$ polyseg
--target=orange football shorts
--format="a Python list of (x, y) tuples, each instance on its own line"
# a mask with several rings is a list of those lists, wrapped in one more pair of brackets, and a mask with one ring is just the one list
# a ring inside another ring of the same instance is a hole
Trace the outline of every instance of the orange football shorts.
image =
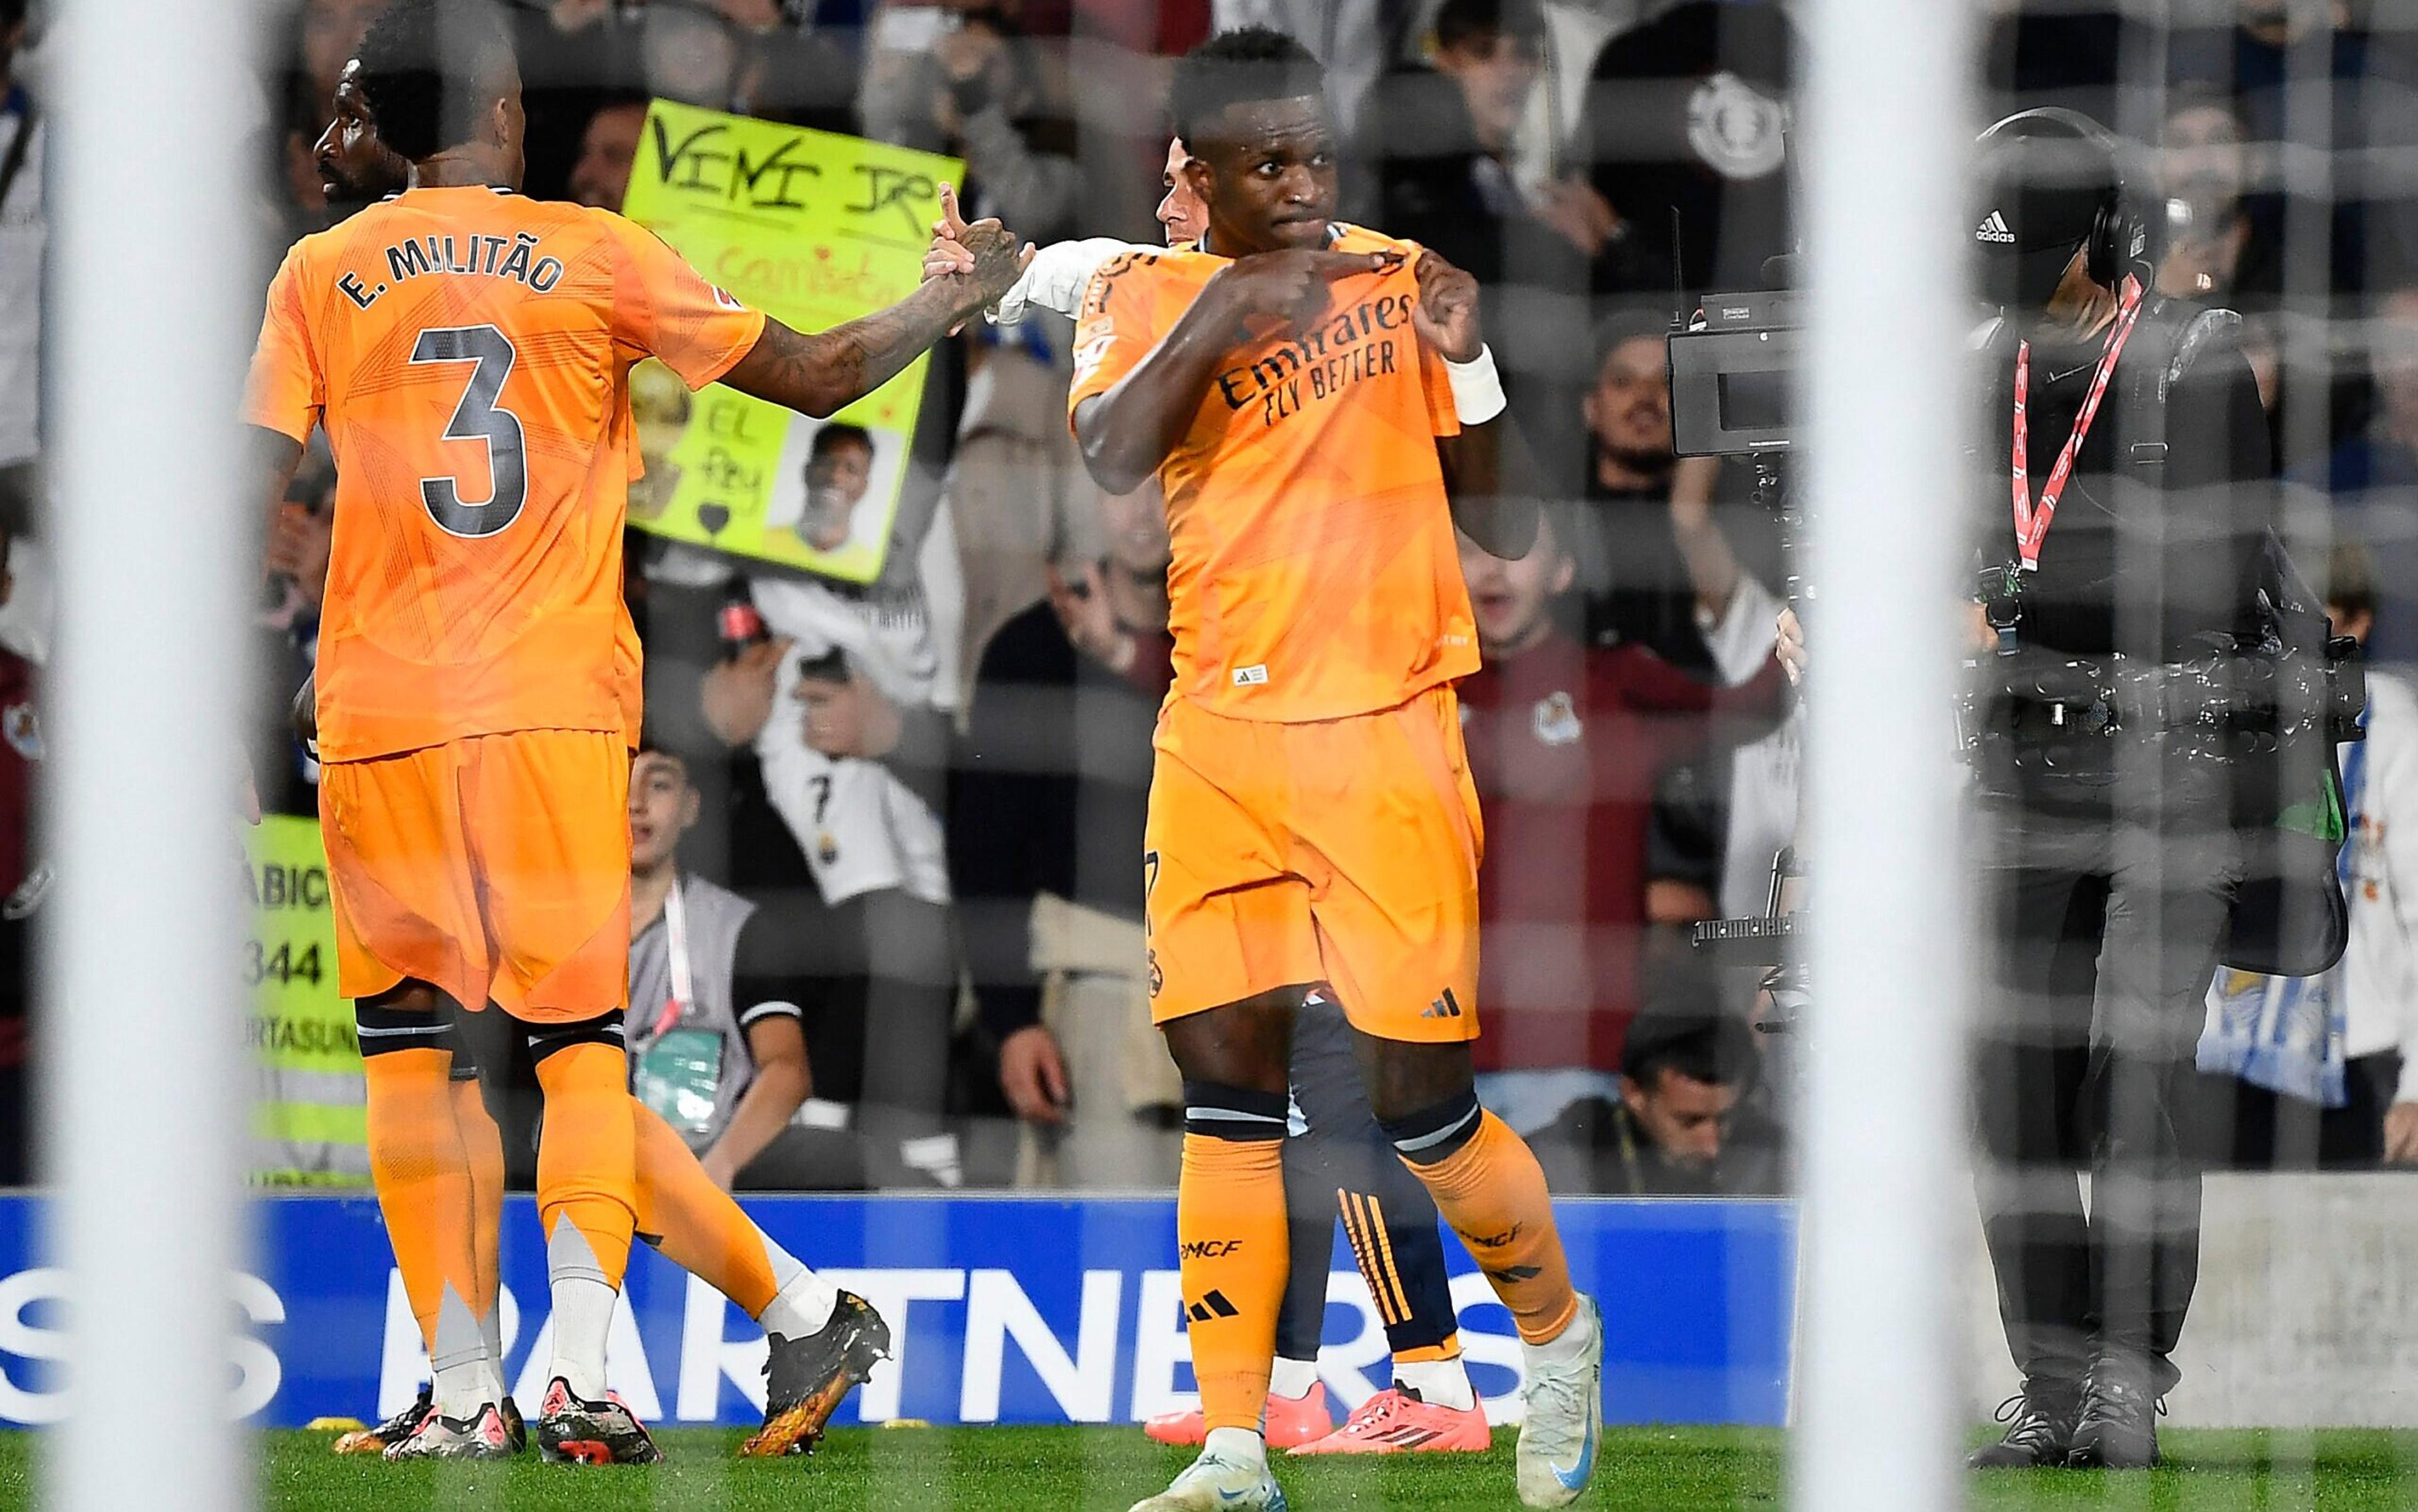
[(627, 741), (618, 732), (547, 729), (470, 737), (398, 755), (323, 766), (320, 786), (322, 826), (329, 860), (341, 993), (350, 999), (376, 996), (407, 978), (428, 981), (474, 1012), (492, 999), (516, 1018), (537, 1022), (578, 1022), (626, 1006), (630, 918)]
[(1354, 1027), (1383, 1039), (1446, 1043), (1474, 1038), (1481, 821), (1451, 688), (1441, 685), (1390, 710), (1320, 723), (1276, 723), (1222, 717), (1179, 696), (1161, 714), (1144, 843), (1153, 1018), (1157, 1024), (1284, 987), (1326, 983)]

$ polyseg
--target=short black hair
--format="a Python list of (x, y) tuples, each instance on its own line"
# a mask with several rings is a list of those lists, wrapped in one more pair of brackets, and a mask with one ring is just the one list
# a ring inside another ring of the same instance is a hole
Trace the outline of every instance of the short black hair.
[(1439, 50), (1450, 49), (1467, 41), (1482, 38), (1508, 37), (1542, 47), (1547, 38), (1547, 23), (1538, 0), (1446, 0), (1432, 23), (1435, 44)]
[(1176, 63), (1169, 95), (1171, 130), (1193, 152), (1202, 126), (1236, 104), (1324, 96), (1324, 71), (1318, 61), (1302, 44), (1287, 34), (1264, 26), (1249, 26), (1222, 33), (1193, 49)]
[(643, 91), (624, 88), (611, 88), (596, 92), (586, 119), (590, 122), (606, 111), (635, 107), (642, 111), (650, 109), (652, 98)]
[(2245, 102), (2240, 93), (2211, 81), (2194, 80), (2178, 82), (2167, 93), (2161, 115), (2162, 127), (2186, 112), (2211, 108), (2227, 115), (2246, 141), (2253, 131)]
[(2329, 557), (2325, 595), (2328, 605), (2343, 610), (2347, 615), (2376, 612), (2373, 560), (2367, 549), (2359, 540), (2337, 540)]
[(808, 456), (809, 461), (820, 457), (833, 447), (842, 444), (853, 444), (861, 447), (869, 454), (879, 454), (871, 434), (866, 428), (853, 423), (834, 421), (824, 424), (815, 434), (810, 441)]
[(29, 7), (29, 0), (0, 0), (0, 30), (13, 27), (25, 21)]
[(650, 722), (644, 722), (637, 741), (633, 750), (633, 759), (649, 756), (658, 756), (679, 763), (684, 780), (694, 787), (694, 779), (688, 771), (689, 756), (687, 753), (670, 742), (657, 725)]
[(1646, 1012), (1632, 1022), (1623, 1047), (1621, 1074), (1643, 1090), (1653, 1091), (1664, 1071), (1675, 1071), (1690, 1079), (1720, 1086), (1751, 1087), (1758, 1070), (1756, 1047), (1749, 1026), (1731, 1015), (1710, 1010)]
[(380, 140), (406, 160), (420, 161), (472, 138), (485, 86), (498, 68), (512, 60), (512, 43), (500, 19), (485, 0), (392, 0), (369, 26), (354, 56), (360, 66), (357, 81), (375, 119)]
[(1591, 335), (1594, 361), (1586, 375), (1591, 388), (1616, 349), (1632, 341), (1651, 338), (1667, 344), (1672, 323), (1666, 307), (1631, 300), (1609, 304), (1597, 317)]

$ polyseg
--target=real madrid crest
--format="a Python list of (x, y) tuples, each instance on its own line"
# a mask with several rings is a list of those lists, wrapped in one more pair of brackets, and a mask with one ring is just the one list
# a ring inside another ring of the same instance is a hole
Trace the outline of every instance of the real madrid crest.
[(1577, 742), (1583, 737), (1583, 725), (1570, 694), (1557, 691), (1538, 701), (1533, 711), (1535, 732), (1540, 742), (1550, 746), (1563, 746)]

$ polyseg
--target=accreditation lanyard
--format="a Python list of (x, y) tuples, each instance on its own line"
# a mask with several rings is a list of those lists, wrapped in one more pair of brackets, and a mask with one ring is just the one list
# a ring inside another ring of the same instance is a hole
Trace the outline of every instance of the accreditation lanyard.
[(2030, 343), (2020, 344), (2015, 366), (2012, 473), (2013, 523), (2021, 570), (2036, 572), (2042, 547), (2082, 447), (2144, 305), (2144, 290), (2136, 279), (2126, 279), (2120, 312), (2072, 432), (2058, 458), (2036, 506), (2030, 496), (2028, 451), (2028, 414)]
[(2342, 763), (2342, 797), (2349, 833), (2346, 842), (2337, 851), (2337, 873), (2339, 881), (2349, 896), (2353, 876), (2353, 860), (2363, 824), (2364, 769), (2367, 742), (2364, 733), (2368, 724), (2368, 710), (2364, 708), (2358, 719), (2364, 738), (2352, 742)]
[(682, 889), (677, 877), (666, 898), (664, 912), (672, 993), (662, 1007), (649, 1033), (649, 1040), (658, 1039), (677, 1025), (693, 999), (693, 975), (691, 970)]

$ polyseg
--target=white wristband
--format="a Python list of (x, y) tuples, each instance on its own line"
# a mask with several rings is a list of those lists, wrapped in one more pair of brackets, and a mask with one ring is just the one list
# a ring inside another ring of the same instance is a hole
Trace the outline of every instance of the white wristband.
[(1465, 425), (1482, 424), (1497, 417), (1507, 406), (1507, 401), (1490, 348), (1482, 344), (1477, 357), (1466, 362), (1445, 361), (1459, 420)]

